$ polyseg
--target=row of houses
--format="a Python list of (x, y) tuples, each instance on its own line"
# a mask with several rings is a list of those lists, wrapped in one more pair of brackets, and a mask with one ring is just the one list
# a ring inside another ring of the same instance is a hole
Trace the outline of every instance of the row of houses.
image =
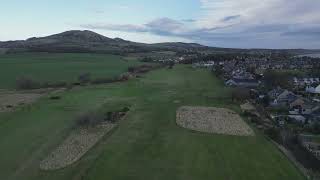
[(206, 68), (211, 69), (215, 66), (215, 62), (213, 61), (205, 61), (207, 62), (203, 61), (201, 62), (195, 63), (193, 64), (193, 68)]
[(297, 89), (305, 89), (306, 93), (315, 94), (320, 94), (320, 78), (300, 78), (294, 77), (292, 81), (292, 85)]
[(255, 79), (243, 79), (234, 78), (227, 80), (225, 83), (225, 85), (232, 87), (239, 87), (250, 88), (254, 88), (258, 87), (261, 82)]
[(320, 78), (300, 78), (294, 77), (293, 80), (293, 85), (296, 86), (302, 86), (304, 87), (309, 86), (315, 84), (319, 84), (320, 82)]
[[(316, 122), (320, 122), (320, 106), (319, 102), (297, 95), (294, 93), (285, 89), (279, 88), (275, 88), (267, 94), (270, 104), (269, 102), (270, 107), (275, 108), (283, 108), (288, 110), (287, 114), (278, 116), (276, 117), (285, 117), (302, 124), (307, 123), (311, 124)], [(280, 122), (281, 124), (284, 122)]]
[(303, 70), (315, 68), (320, 67), (320, 62), (318, 59), (310, 58), (306, 59), (296, 58), (292, 58), (280, 60), (274, 60), (267, 58), (262, 58), (264, 57), (260, 58), (244, 58), (244, 59), (240, 61), (237, 59), (230, 61), (225, 61), (223, 62), (224, 66), (231, 66), (231, 67), (235, 65), (239, 68), (245, 68), (252, 67), (259, 71), (264, 71), (269, 69), (274, 70), (285, 70), (283, 69), (290, 70), (294, 70), (303, 69)]

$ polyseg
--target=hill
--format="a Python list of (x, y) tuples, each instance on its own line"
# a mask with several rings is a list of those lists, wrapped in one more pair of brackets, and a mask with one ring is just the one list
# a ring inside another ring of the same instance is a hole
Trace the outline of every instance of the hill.
[(0, 48), (15, 52), (18, 51), (45, 52), (86, 52), (105, 53), (120, 54), (129, 53), (146, 52), (150, 52), (160, 50), (171, 50), (180, 51), (193, 49), (200, 48), (205, 48), (205, 46), (200, 45), (196, 44), (178, 43), (169, 43), (149, 44), (139, 43), (128, 41), (118, 38), (112, 39), (91, 31), (86, 31), (73, 30), (57, 34), (39, 38), (35, 37), (25, 40), (2, 42), (0, 42)]
[(283, 50), (261, 49), (243, 49), (221, 48), (204, 46), (199, 44), (193, 43), (172, 42), (151, 44), (139, 43), (129, 41), (118, 38), (112, 39), (91, 31), (86, 30), (82, 31), (78, 30), (72, 30), (44, 37), (35, 37), (24, 40), (14, 41), (0, 42), (0, 49), (6, 49), (6, 52), (23, 52), (27, 51), (32, 52), (66, 52), (95, 53), (123, 54), (132, 53), (139, 53), (159, 51), (189, 52), (216, 53), (257, 53), (282, 52), (290, 53), (295, 55), (304, 54), (311, 54), (320, 52), (320, 50), (292, 49)]

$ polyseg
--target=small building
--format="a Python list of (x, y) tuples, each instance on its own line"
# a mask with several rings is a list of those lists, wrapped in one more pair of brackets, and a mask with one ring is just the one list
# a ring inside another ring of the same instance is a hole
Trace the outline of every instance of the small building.
[(309, 115), (319, 110), (320, 108), (317, 104), (309, 103), (307, 104), (303, 104), (301, 107), (301, 114), (308, 115)]
[(306, 92), (309, 93), (316, 94), (320, 94), (320, 85), (316, 86), (310, 86), (312, 85), (306, 87)]
[(306, 118), (304, 116), (300, 115), (288, 115), (288, 119), (297, 123), (304, 124), (306, 122)]
[(305, 100), (303, 98), (296, 96), (292, 97), (294, 98), (289, 99), (289, 104), (290, 108), (291, 108), (304, 105), (305, 104)]
[(255, 88), (259, 86), (260, 82), (254, 79), (239, 79), (233, 78), (229, 80), (224, 83), (228, 86), (236, 87), (240, 87)]
[(293, 93), (287, 90), (281, 89), (280, 87), (269, 92), (268, 95), (271, 100), (270, 105), (273, 106), (290, 106), (291, 102), (293, 107), (295, 104), (299, 104), (301, 103), (300, 100), (298, 102), (298, 96), (297, 96)]

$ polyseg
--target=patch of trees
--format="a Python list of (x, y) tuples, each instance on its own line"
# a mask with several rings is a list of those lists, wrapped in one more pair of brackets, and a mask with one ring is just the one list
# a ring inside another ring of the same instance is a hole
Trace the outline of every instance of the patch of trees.
[(283, 130), (279, 128), (274, 127), (266, 130), (265, 129), (265, 134), (273, 140), (283, 146), (291, 152), (297, 160), (300, 163), (306, 168), (318, 172), (320, 171), (320, 160), (319, 160), (309, 151), (303, 146), (302, 145), (298, 137), (297, 132), (293, 132), (292, 130)]
[(116, 111), (110, 111), (106, 112), (100, 111), (90, 111), (82, 114), (75, 118), (75, 126), (78, 127), (85, 128), (94, 127), (99, 125), (104, 122), (115, 123), (117, 123), (121, 118), (125, 116), (128, 111), (131, 110), (127, 107), (125, 107), (121, 109)]
[(235, 101), (240, 102), (244, 102), (246, 100), (250, 99), (251, 95), (250, 94), (250, 90), (246, 88), (233, 88), (231, 92), (231, 98), (233, 102)]
[(153, 59), (150, 57), (145, 57), (140, 60), (142, 62), (153, 62)]
[(16, 81), (16, 88), (20, 90), (27, 90), (36, 89), (41, 87), (40, 83), (39, 83), (32, 79), (33, 78), (22, 76), (24, 77), (19, 77)]
[(212, 68), (212, 72), (218, 77), (222, 77), (220, 76), (224, 75), (224, 73), (223, 66), (221, 65), (217, 65), (219, 66), (214, 66), (216, 67)]
[(143, 74), (155, 69), (161, 68), (163, 66), (161, 65), (151, 65), (143, 64), (145, 65), (135, 66), (131, 66), (128, 68), (128, 72), (134, 74)]
[(295, 133), (291, 131), (286, 131), (284, 136), (282, 136), (283, 143), (282, 144), (292, 152), (296, 158), (305, 168), (314, 170), (315, 171), (320, 171), (320, 160), (319, 160), (309, 151), (303, 146), (302, 145), (296, 133)]
[(173, 69), (174, 65), (175, 67), (175, 62), (174, 61), (170, 61), (165, 64), (168, 66), (168, 69)]
[(82, 74), (78, 76), (78, 80), (81, 84), (85, 84), (90, 82), (91, 80), (91, 74), (89, 73), (86, 73)]
[(37, 81), (30, 77), (22, 76), (23, 77), (19, 77), (16, 81), (16, 88), (19, 90), (28, 90), (44, 88), (58, 88), (67, 87), (68, 85), (68, 83), (64, 82), (47, 82), (41, 83)]
[(289, 89), (291, 88), (290, 81), (292, 77), (290, 74), (282, 72), (274, 71), (268, 70), (270, 71), (265, 72), (263, 80), (264, 84), (267, 89), (273, 89), (275, 87), (281, 87)]
[(103, 77), (99, 78), (93, 79), (89, 82), (92, 84), (96, 84), (97, 85), (102, 84), (106, 84), (111, 83), (118, 82), (118, 78), (106, 78), (108, 77), (104, 78)]
[(264, 131), (265, 134), (270, 138), (276, 142), (281, 143), (281, 140), (280, 129), (273, 127), (271, 128), (269, 128)]
[(314, 134), (320, 134), (320, 123), (319, 121), (315, 121), (314, 123), (306, 125), (305, 128), (306, 131), (311, 133)]
[(44, 88), (69, 88), (75, 86), (81, 86), (91, 84), (103, 84), (126, 81), (130, 79), (138, 74), (143, 74), (155, 69), (161, 68), (165, 65), (160, 65), (156, 64), (152, 65), (148, 65), (144, 65), (136, 66), (132, 66), (128, 68), (127, 72), (124, 73), (116, 77), (101, 77), (93, 79), (90, 73), (85, 73), (81, 74), (77, 77), (77, 81), (69, 83), (61, 81), (59, 82), (40, 82), (30, 77), (24, 76), (17, 78), (16, 83), (16, 88), (19, 90), (28, 90)]

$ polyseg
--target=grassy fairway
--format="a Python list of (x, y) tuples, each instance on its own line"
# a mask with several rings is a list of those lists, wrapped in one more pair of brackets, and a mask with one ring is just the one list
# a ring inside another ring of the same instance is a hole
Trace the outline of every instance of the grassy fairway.
[(59, 53), (55, 54), (41, 53), (25, 53), (27, 54), (22, 54), (0, 55), (0, 88), (14, 88), (15, 86), (16, 79), (22, 76), (26, 76), (41, 82), (75, 81), (80, 74), (87, 73), (91, 73), (93, 78), (100, 77), (113, 77), (127, 70), (128, 66), (136, 64), (139, 62), (133, 60), (127, 61), (118, 56), (93, 54), (63, 54)]
[[(210, 73), (204, 70), (195, 70), (187, 66), (177, 66), (172, 70), (162, 69), (150, 73), (144, 78), (116, 84), (79, 89), (63, 93), (61, 101), (51, 101), (45, 98), (29, 108), (24, 108), (14, 114), (0, 114), (0, 175), (0, 179), (30, 179), (34, 180), (57, 179), (61, 180), (82, 179), (98, 180), (103, 179), (121, 180), (162, 179), (175, 180), (236, 179), (251, 180), (290, 179), (304, 179), (294, 166), (268, 141), (260, 135), (253, 137), (242, 137), (197, 133), (178, 127), (175, 122), (175, 110), (182, 105), (192, 105), (226, 107), (238, 111), (238, 107), (234, 105), (227, 99), (221, 101), (221, 97), (229, 97), (228, 89), (224, 88), (221, 82)], [(122, 121), (117, 129), (109, 135), (76, 164), (61, 170), (49, 172), (43, 172), (38, 169), (39, 163), (67, 134), (72, 124), (72, 119), (79, 112), (97, 107), (103, 104), (116, 105), (120, 102), (128, 103), (133, 106), (126, 119)]]

